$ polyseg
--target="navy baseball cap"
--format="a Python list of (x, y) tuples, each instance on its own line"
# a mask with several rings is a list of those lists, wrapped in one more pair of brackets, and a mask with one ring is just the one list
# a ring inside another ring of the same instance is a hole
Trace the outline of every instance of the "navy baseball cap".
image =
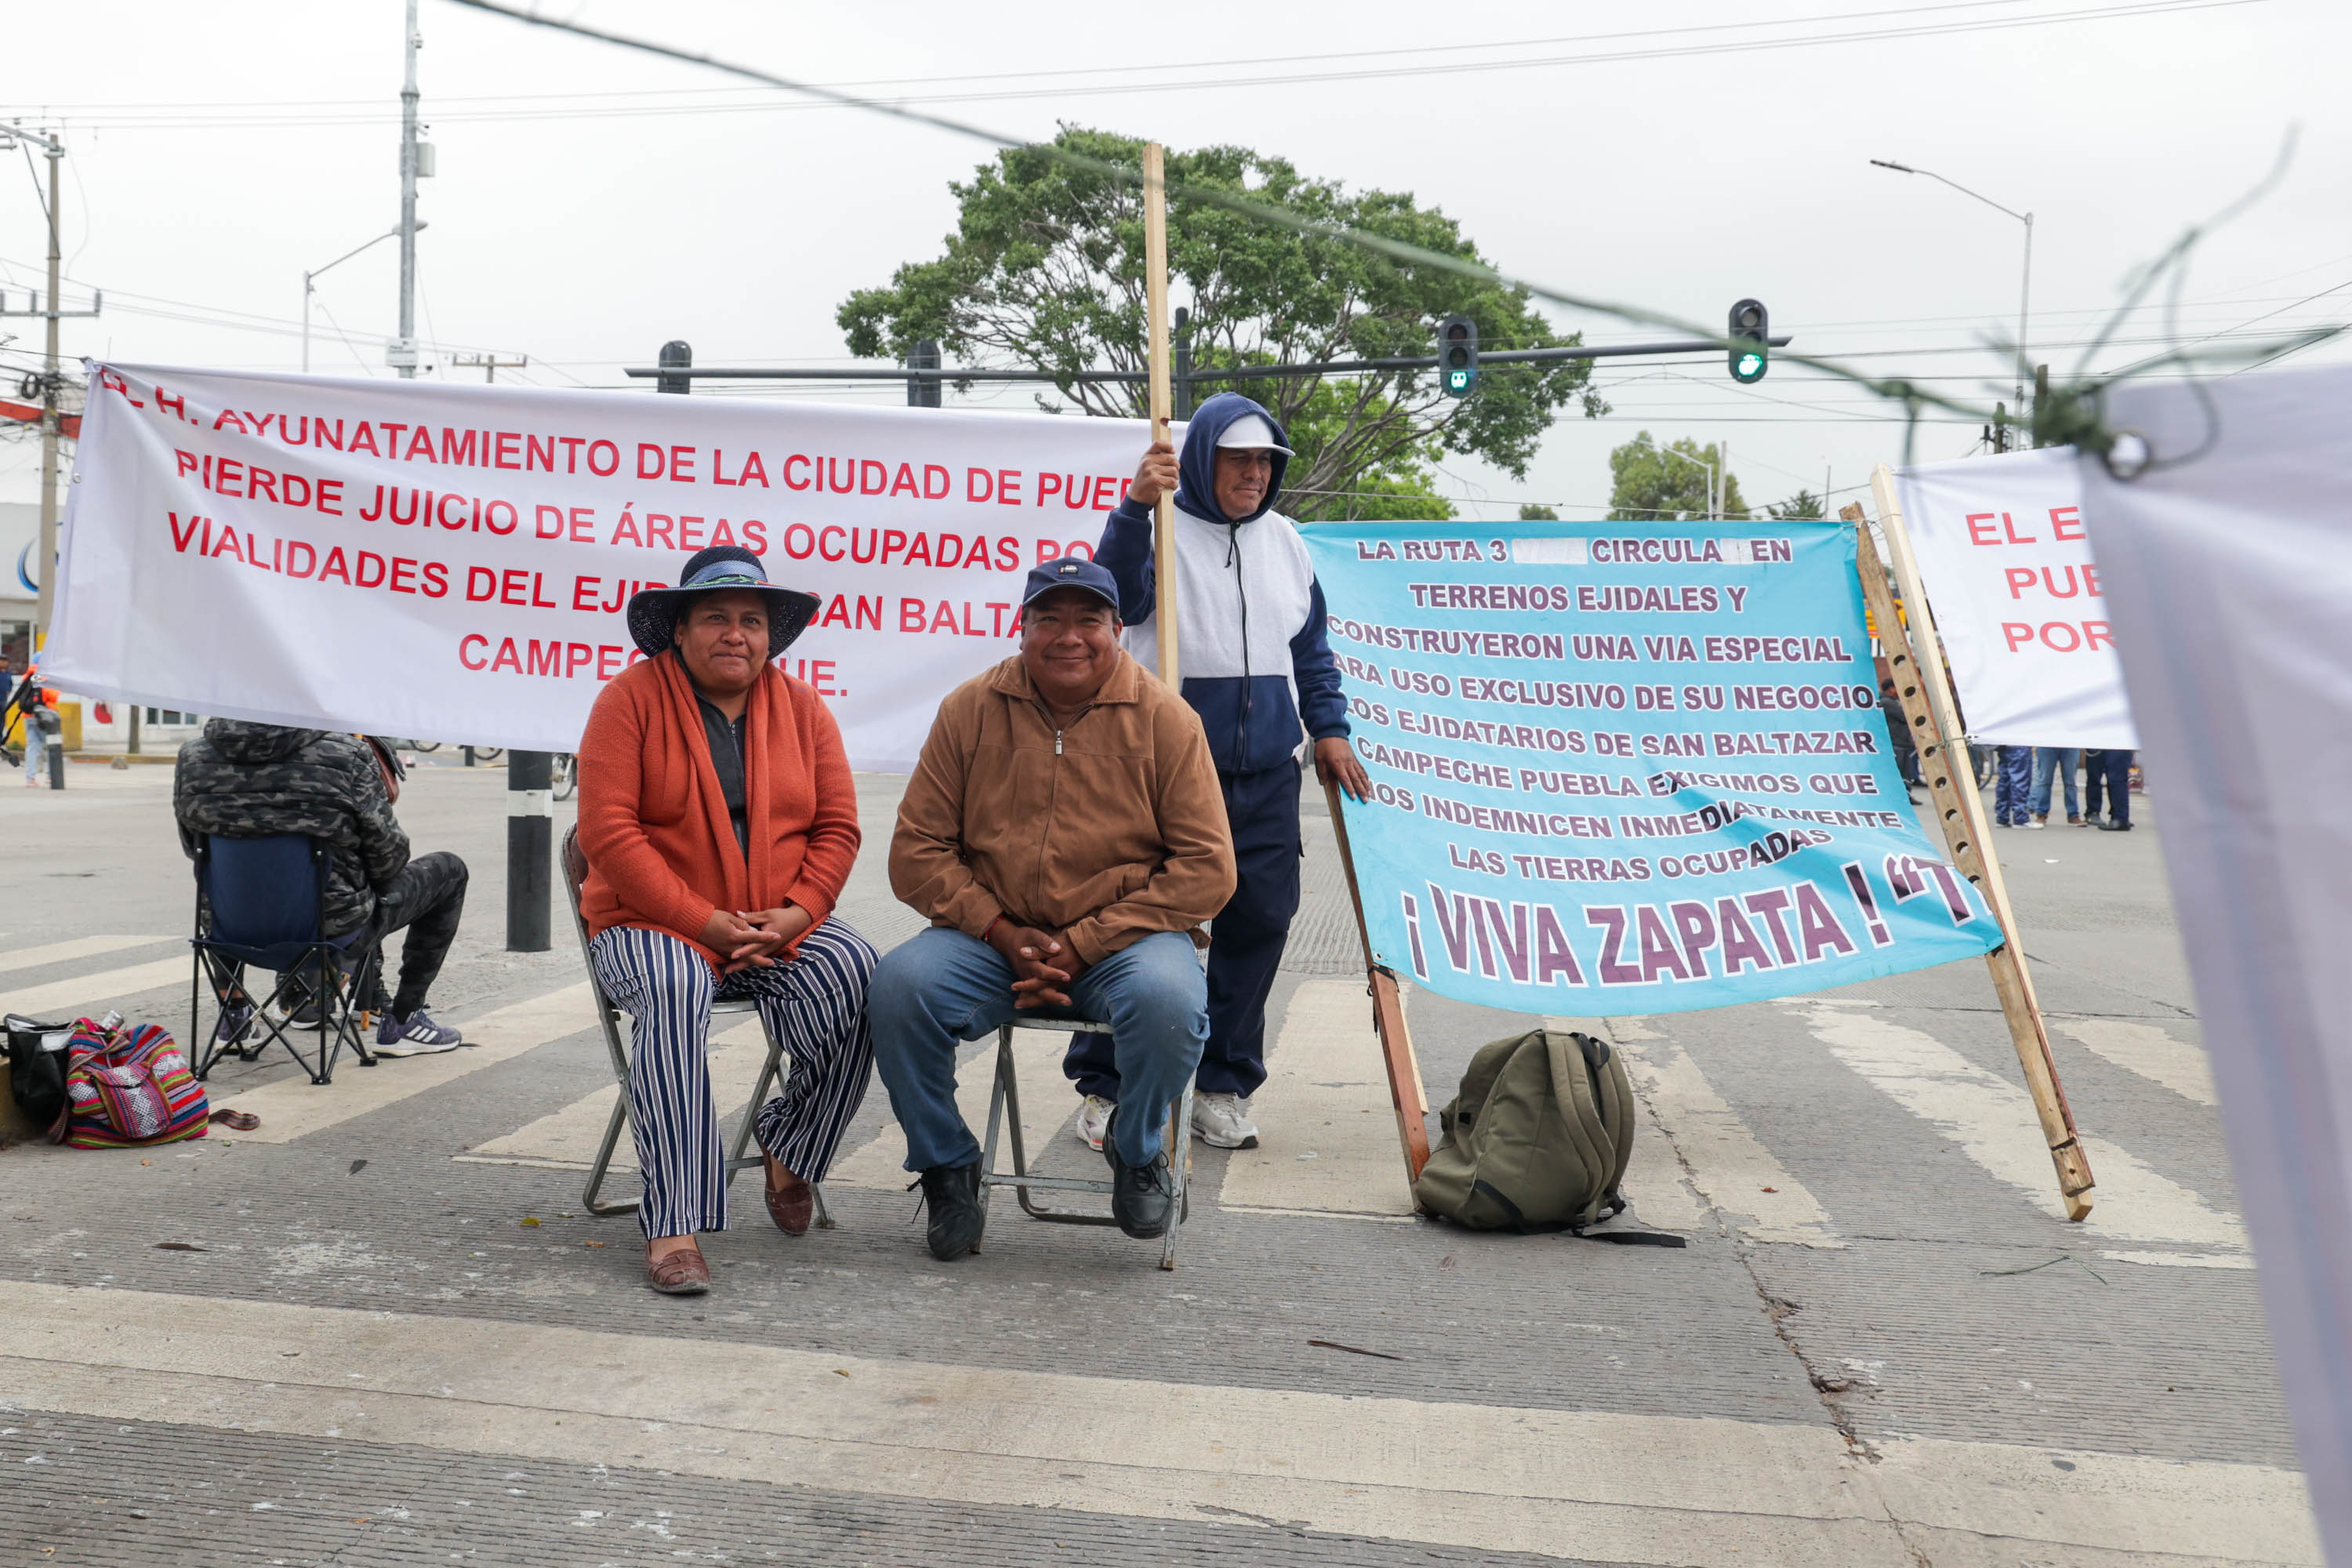
[(1073, 587), (1090, 592), (1104, 600), (1118, 616), (1121, 609), (1117, 582), (1108, 570), (1087, 559), (1066, 555), (1039, 565), (1027, 574), (1022, 602), (1024, 608), (1042, 595), (1057, 588)]

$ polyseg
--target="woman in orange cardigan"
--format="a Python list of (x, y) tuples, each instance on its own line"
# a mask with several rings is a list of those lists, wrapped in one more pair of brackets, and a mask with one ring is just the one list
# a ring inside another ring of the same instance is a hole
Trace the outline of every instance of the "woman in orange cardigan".
[(651, 1286), (665, 1294), (700, 1294), (710, 1280), (695, 1233), (726, 1228), (726, 1185), (720, 1139), (704, 1055), (713, 1000), (751, 996), (790, 1058), (790, 1079), (757, 1115), (770, 1215), (788, 1236), (805, 1234), (820, 1182), (867, 1088), (871, 1057), (865, 994), (877, 959), (872, 946), (832, 912), (861, 843), (855, 794), (835, 722), (815, 693), (772, 663), (806, 626), (817, 599), (769, 584), (758, 557), (738, 547), (713, 547), (688, 560), (678, 587), (642, 590), (628, 604), (630, 633), (647, 658), (612, 681), (597, 700), (579, 750), (579, 840), (590, 867), (582, 892), (593, 967), (607, 995), (634, 1019), (628, 1104), (645, 1192), (640, 1209)]

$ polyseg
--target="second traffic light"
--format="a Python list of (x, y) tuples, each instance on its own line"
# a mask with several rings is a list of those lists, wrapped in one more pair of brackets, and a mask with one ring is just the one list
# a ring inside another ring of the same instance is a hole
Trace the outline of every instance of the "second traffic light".
[(1769, 312), (1761, 301), (1746, 298), (1730, 308), (1727, 335), (1731, 341), (1728, 356), (1729, 374), (1736, 382), (1748, 384), (1762, 380), (1769, 368)]
[(1476, 383), (1478, 360), (1477, 331), (1475, 322), (1465, 315), (1452, 315), (1440, 322), (1438, 350), (1441, 386), (1445, 395), (1457, 399), (1468, 396)]

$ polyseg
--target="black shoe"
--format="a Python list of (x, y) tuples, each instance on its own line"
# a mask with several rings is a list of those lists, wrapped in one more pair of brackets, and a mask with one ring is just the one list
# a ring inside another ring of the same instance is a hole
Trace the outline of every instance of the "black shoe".
[(2128, 821), (2115, 821), (2111, 820), (2098, 824), (2101, 831), (2130, 831), (2133, 825)]
[(1103, 1151), (1113, 1173), (1112, 1214), (1123, 1234), (1137, 1239), (1156, 1239), (1166, 1235), (1174, 1201), (1168, 1151), (1164, 1147), (1159, 1156), (1143, 1168), (1126, 1165), (1116, 1147), (1117, 1110), (1105, 1131)]
[(977, 1162), (959, 1166), (935, 1166), (922, 1172), (919, 1179), (929, 1213), (928, 1243), (933, 1257), (943, 1261), (954, 1260), (978, 1249), (984, 1227), (984, 1215), (979, 1203), (980, 1166)]

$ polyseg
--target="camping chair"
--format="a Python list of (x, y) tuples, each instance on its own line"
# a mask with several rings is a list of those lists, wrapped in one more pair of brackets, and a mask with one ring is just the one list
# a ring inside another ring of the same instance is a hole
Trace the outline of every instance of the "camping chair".
[[(1118, 1223), (1109, 1214), (1081, 1214), (1045, 1208), (1031, 1198), (1031, 1189), (1108, 1194), (1114, 1190), (1111, 1180), (1034, 1175), (1028, 1173), (1013, 1041), (1015, 1027), (1073, 1035), (1111, 1033), (1108, 1024), (1061, 1014), (1030, 1013), (1000, 1027), (981, 1180), (983, 1230), (991, 1187), (1012, 1185), (1024, 1212), (1034, 1218), (1052, 1223), (1104, 1226)], [(1194, 1087), (1188, 1076), (1182, 1093), (1171, 1107), (1167, 1136), (1175, 1200), (1175, 1218), (1165, 1233), (1160, 1269), (1174, 1269), (1180, 1227), (1189, 1217), (1190, 1125)], [(996, 1159), (1000, 1128), (1009, 1131), (1013, 1169), (1000, 1173)]]
[[(332, 850), (324, 841), (296, 834), (242, 838), (205, 834), (198, 840), (194, 859), (197, 891), (191, 1000), (190, 1046), (199, 1080), (232, 1048), (247, 1061), (257, 1061), (272, 1043), (283, 1045), (315, 1085), (326, 1085), (344, 1047), (352, 1047), (363, 1066), (376, 1066), (361, 1016), (360, 1005), (370, 990), (377, 947), (367, 924), (331, 938), (324, 932), (324, 901)], [(201, 1031), (201, 997), (207, 981), (217, 1006), (226, 1012), (239, 993), (254, 1005), (254, 1025), (263, 1035), (247, 1045), (220, 1040)], [(311, 1032), (291, 1019), (296, 1007), (315, 997), (318, 1004), (315, 1048), (307, 1058), (292, 1037)], [(278, 980), (265, 1000), (242, 985), (247, 966), (275, 972)]]
[[(589, 866), (574, 828), (567, 829), (560, 851), (565, 889), (598, 1016), (620, 1091), (583, 1190), (584, 1207), (600, 1217), (636, 1212), (639, 1201), (605, 1202), (599, 1197), (629, 1112), (629, 1061), (620, 1025), (623, 1015), (604, 991), (589, 956), (590, 936), (581, 907), (582, 889)], [(761, 1155), (749, 1152), (759, 1110), (783, 1076), (782, 1044), (761, 1017), (767, 1049), (763, 1066), (723, 1166), (730, 1187), (738, 1171), (763, 1165)], [(759, 1013), (756, 1002), (748, 998), (714, 1000), (711, 1008), (714, 1036), (719, 1017)], [(821, 1184), (813, 1184), (815, 1227), (835, 1228)]]

